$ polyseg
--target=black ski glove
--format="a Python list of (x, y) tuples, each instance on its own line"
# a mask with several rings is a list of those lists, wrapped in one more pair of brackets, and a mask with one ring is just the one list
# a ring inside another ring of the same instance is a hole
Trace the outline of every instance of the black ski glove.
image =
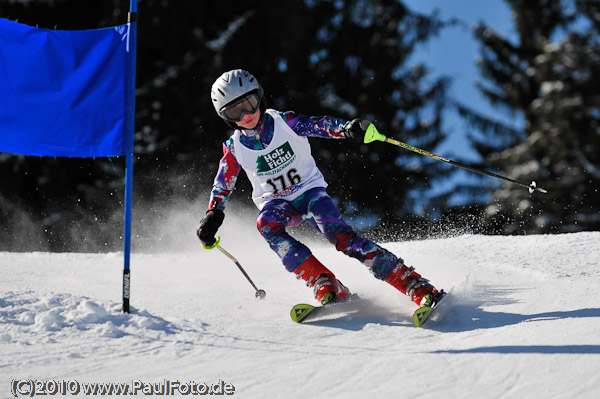
[(370, 121), (362, 118), (357, 118), (346, 124), (343, 128), (343, 133), (345, 137), (358, 142), (364, 142), (364, 138), (368, 127), (371, 123)]
[(225, 216), (223, 211), (216, 209), (212, 209), (207, 211), (205, 215), (200, 222), (197, 228), (197, 234), (199, 238), (203, 245), (208, 246), (212, 246), (216, 241), (215, 234), (216, 236), (217, 231), (222, 224)]

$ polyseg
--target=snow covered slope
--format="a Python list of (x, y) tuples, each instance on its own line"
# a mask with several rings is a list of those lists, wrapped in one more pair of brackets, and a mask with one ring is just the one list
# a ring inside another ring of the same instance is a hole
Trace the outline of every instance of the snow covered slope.
[(114, 382), (134, 384), (179, 381), (211, 384), (219, 382), (238, 398), (414, 398), (424, 395), (431, 398), (600, 398), (600, 232), (547, 236), (493, 237), (468, 235), (445, 239), (383, 244), (439, 287), (452, 291), (442, 319), (421, 329), (412, 326), (410, 317), (415, 305), (388, 285), (373, 278), (359, 262), (349, 259), (322, 243), (313, 245), (316, 255), (335, 272), (343, 282), (369, 302), (360, 313), (338, 319), (297, 326), (288, 318), (291, 304), (312, 301), (312, 292), (286, 272), (257, 234), (242, 239), (223, 239), (221, 244), (241, 262), (258, 287), (268, 292), (265, 301), (254, 299), (254, 291), (233, 263), (217, 250), (207, 251), (198, 247), (179, 254), (135, 254), (132, 258), (132, 315), (120, 313), (122, 254), (0, 253), (0, 398), (11, 398), (12, 379), (67, 380), (81, 383)]

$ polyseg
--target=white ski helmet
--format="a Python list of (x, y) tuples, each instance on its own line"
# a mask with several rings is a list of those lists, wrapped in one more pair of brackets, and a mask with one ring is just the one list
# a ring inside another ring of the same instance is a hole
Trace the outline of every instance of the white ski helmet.
[(213, 84), (211, 90), (211, 98), (216, 111), (229, 125), (230, 123), (221, 116), (221, 110), (238, 99), (252, 92), (256, 93), (260, 99), (261, 103), (261, 109), (264, 105), (264, 91), (256, 78), (250, 72), (240, 69), (236, 69), (223, 73)]

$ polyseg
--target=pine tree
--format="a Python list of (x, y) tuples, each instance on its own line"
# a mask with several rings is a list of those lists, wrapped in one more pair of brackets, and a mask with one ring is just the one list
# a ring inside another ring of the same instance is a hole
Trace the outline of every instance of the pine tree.
[(485, 210), (486, 221), (493, 224), (492, 230), (512, 234), (565, 232), (600, 229), (600, 215), (596, 200), (600, 186), (600, 73), (600, 34), (599, 25), (600, 7), (597, 2), (576, 1), (571, 9), (570, 2), (546, 0), (510, 0), (518, 40), (515, 44), (482, 23), (475, 28), (475, 36), (483, 45), (479, 66), (485, 82), (479, 85), (483, 94), (495, 105), (524, 118), (524, 125), (521, 131), (461, 107), (462, 114), (472, 122), (482, 135), (473, 138), (474, 145), (484, 159), (484, 165), (494, 165), (500, 173), (525, 182), (536, 180), (538, 184), (548, 190), (547, 194), (535, 193), (531, 195), (521, 187), (505, 183), (491, 187), (492, 197)]

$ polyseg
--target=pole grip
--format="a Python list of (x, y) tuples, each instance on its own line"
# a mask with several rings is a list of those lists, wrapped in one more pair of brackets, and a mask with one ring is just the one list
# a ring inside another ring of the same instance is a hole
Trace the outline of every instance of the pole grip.
[(219, 245), (220, 241), (220, 236), (218, 237), (216, 237), (215, 243), (209, 246), (205, 245), (202, 242), (201, 244), (203, 248), (208, 250), (213, 249)]
[(378, 131), (373, 123), (371, 123), (368, 127), (365, 133), (364, 142), (366, 144), (368, 144), (374, 141), (380, 141), (385, 142), (386, 140), (386, 136), (378, 132)]

